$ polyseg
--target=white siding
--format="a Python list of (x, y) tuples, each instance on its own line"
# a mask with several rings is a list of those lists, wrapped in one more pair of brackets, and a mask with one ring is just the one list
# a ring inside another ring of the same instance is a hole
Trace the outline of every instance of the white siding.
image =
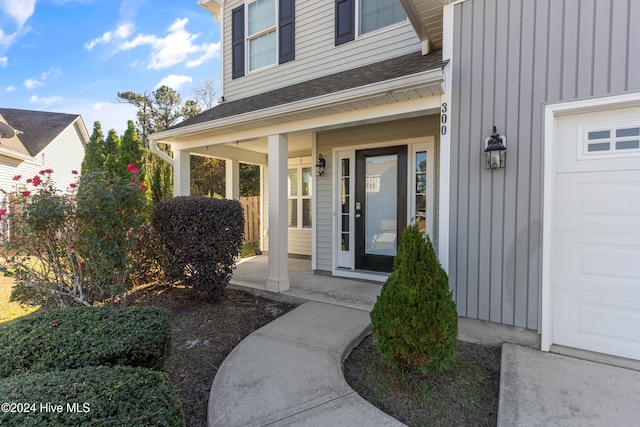
[[(422, 117), (328, 131), (317, 133), (317, 152), (323, 154), (328, 166), (323, 177), (318, 179), (316, 190), (317, 213), (316, 228), (316, 252), (317, 270), (332, 271), (333, 217), (333, 179), (334, 169), (333, 148), (370, 144), (376, 144), (426, 136), (436, 136), (436, 151), (438, 146), (439, 116), (428, 116)], [(438, 193), (438, 185), (435, 186), (435, 202), (437, 207)], [(437, 225), (437, 209), (435, 215), (435, 222)], [(436, 183), (438, 177), (436, 172)]]
[(409, 21), (360, 37), (353, 41), (338, 46), (334, 45), (334, 31), (335, 2), (326, 0), (320, 1), (296, 1), (295, 22), (295, 60), (253, 72), (236, 79), (231, 79), (231, 13), (234, 8), (242, 4), (242, 0), (225, 1), (223, 37), (224, 95), (227, 101), (238, 99), (319, 77), (421, 50), (421, 44)]
[[(288, 254), (311, 256), (311, 229), (300, 229), (288, 228)], [(268, 251), (269, 247), (269, 205), (268, 182), (268, 169), (265, 165), (262, 169), (262, 186), (261, 191), (263, 196), (261, 204), (262, 209), (261, 216), (261, 221), (263, 225), (262, 246), (262, 251)]]
[(76, 125), (72, 124), (59, 135), (40, 153), (33, 160), (21, 161), (0, 156), (0, 189), (9, 192), (14, 191), (16, 183), (12, 178), (16, 175), (22, 175), (22, 184), (28, 178), (35, 176), (43, 169), (52, 169), (54, 173), (51, 176), (57, 188), (63, 190), (68, 188), (70, 183), (75, 181), (76, 176), (70, 174), (72, 170), (80, 171), (82, 161), (84, 157), (84, 144)]

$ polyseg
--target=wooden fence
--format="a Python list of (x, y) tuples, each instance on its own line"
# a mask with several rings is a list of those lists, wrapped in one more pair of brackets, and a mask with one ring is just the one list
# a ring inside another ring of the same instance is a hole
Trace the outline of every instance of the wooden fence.
[(245, 220), (244, 235), (244, 243), (257, 244), (260, 242), (260, 196), (252, 196), (250, 197), (240, 197), (239, 201), (244, 211)]

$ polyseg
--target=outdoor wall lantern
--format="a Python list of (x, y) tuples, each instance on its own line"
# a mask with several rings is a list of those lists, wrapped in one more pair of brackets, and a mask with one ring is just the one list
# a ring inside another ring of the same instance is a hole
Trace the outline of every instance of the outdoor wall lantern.
[(488, 169), (495, 169), (504, 168), (506, 163), (506, 137), (498, 134), (496, 126), (494, 126), (492, 136), (485, 138), (484, 151), (486, 155), (487, 162), (486, 167)]
[(324, 171), (326, 167), (326, 160), (321, 153), (320, 155), (319, 153), (318, 161), (315, 166), (316, 166), (316, 175), (318, 176), (322, 176), (324, 175)]

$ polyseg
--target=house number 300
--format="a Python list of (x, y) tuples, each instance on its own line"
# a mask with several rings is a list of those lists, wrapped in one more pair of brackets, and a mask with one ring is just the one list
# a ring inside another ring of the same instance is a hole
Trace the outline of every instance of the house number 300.
[(442, 103), (441, 110), (441, 135), (446, 135), (447, 131), (448, 110), (448, 106), (447, 103)]

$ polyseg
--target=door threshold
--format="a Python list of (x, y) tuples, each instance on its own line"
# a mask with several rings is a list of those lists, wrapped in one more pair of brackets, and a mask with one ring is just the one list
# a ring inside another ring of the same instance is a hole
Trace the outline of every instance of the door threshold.
[(332, 271), (332, 275), (336, 277), (340, 277), (371, 281), (376, 282), (385, 282), (389, 276), (389, 273), (376, 272), (372, 271), (358, 270), (353, 270), (345, 268), (336, 268)]

